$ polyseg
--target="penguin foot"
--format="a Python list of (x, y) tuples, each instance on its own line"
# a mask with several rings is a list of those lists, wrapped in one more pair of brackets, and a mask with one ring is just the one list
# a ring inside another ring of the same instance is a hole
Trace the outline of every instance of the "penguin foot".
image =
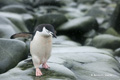
[(42, 74), (41, 70), (38, 68), (36, 68), (36, 76), (41, 76)]
[(46, 69), (51, 68), (45, 63), (43, 63), (42, 67)]

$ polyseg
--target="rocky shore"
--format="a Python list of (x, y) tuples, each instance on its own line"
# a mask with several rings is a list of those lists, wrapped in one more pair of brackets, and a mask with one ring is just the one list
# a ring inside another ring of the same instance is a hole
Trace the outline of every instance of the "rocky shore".
[[(120, 30), (119, 25), (115, 26), (119, 23), (119, 12), (120, 2), (116, 0), (60, 0), (10, 0), (6, 1), (4, 0), (0, 0), (0, 80), (28, 80), (26, 79), (33, 80), (119, 80), (120, 78), (120, 57), (119, 59), (120, 53)], [(46, 70), (42, 68), (43, 76), (39, 77), (35, 77), (35, 70), (32, 63), (31, 57), (29, 52), (29, 48), (30, 38), (24, 38), (10, 39), (10, 36), (16, 33), (23, 32), (33, 32), (36, 25), (47, 23), (51, 24), (55, 27), (57, 34), (58, 38), (53, 40), (53, 46), (52, 55), (48, 62), (50, 69)]]

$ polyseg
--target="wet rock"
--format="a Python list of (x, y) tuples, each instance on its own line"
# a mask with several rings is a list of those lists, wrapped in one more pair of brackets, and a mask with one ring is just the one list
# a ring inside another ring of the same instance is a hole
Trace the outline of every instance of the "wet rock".
[[(3, 26), (6, 31), (8, 29), (4, 27), (8, 26), (7, 27), (9, 28), (12, 27), (10, 33), (12, 31), (14, 34), (13, 30), (14, 28), (15, 32), (20, 32), (19, 28), (18, 28), (8, 19), (2, 16), (0, 18), (0, 25), (3, 25), (2, 28)], [(4, 31), (3, 33), (5, 33)], [(9, 26), (11, 27), (8, 27)], [(13, 29), (12, 30), (12, 28), (13, 28)], [(8, 32), (7, 31), (7, 33), (8, 33)], [(2, 33), (1, 32), (1, 34), (2, 34)], [(9, 35), (10, 35), (10, 34), (9, 33)]]
[(72, 7), (76, 7), (77, 5), (77, 3), (73, 0), (60, 0), (60, 2), (64, 4), (66, 6)]
[(62, 30), (65, 31), (70, 30), (74, 31), (75, 30), (79, 30), (85, 32), (86, 32), (92, 29), (98, 30), (98, 24), (96, 20), (97, 19), (95, 19), (91, 17), (80, 17), (82, 18), (77, 18), (69, 21), (65, 23), (58, 28), (58, 30)]
[(120, 47), (120, 38), (118, 37), (113, 36), (108, 34), (102, 34), (104, 35), (99, 35), (93, 38), (92, 43), (92, 44), (94, 47), (103, 48), (107, 48), (115, 50), (116, 49)]
[[(67, 68), (62, 65), (53, 63), (49, 63), (49, 65), (51, 68), (47, 70), (43, 69), (40, 70), (44, 73), (43, 74), (41, 77), (35, 77), (35, 71), (33, 67), (33, 64), (31, 62), (27, 62), (27, 63), (23, 61), (19, 63), (17, 67), (11, 70), (4, 74), (0, 75), (0, 78), (7, 80), (11, 79), (15, 79), (20, 80), (22, 77), (22, 79), (37, 80), (42, 80), (40, 79), (45, 80), (55, 80), (53, 79), (57, 80), (55, 79), (62, 80), (67, 80), (65, 79), (70, 80), (75, 80), (75, 76), (74, 73)], [(11, 78), (5, 77), (7, 75), (11, 76)], [(23, 68), (24, 67), (27, 69), (23, 70)], [(15, 73), (16, 75), (17, 76), (14, 75)], [(17, 70), (17, 75), (16, 73)]]
[(92, 46), (92, 38), (87, 38), (85, 41), (84, 46)]
[(19, 4), (17, 5), (22, 4), (17, 1), (19, 0), (12, 0), (6, 1), (4, 0), (0, 0), (0, 7), (2, 7), (8, 5), (15, 4)]
[(11, 12), (20, 14), (24, 13), (28, 13), (27, 12), (26, 8), (22, 5), (7, 5), (9, 6), (5, 6), (1, 8), (2, 11), (7, 12)]
[(119, 22), (120, 24), (120, 3), (119, 1), (111, 17), (110, 22), (111, 27), (113, 27), (118, 33), (120, 29), (119, 25), (120, 26)]
[(0, 38), (8, 38), (8, 40), (11, 36), (12, 35), (16, 33), (13, 28), (12, 26), (8, 25), (1, 25), (0, 23)]
[(99, 26), (99, 32), (103, 32), (102, 33), (106, 31), (108, 28), (109, 30), (109, 23), (107, 22), (103, 23)]
[(96, 30), (98, 30), (98, 24), (96, 20), (97, 19), (95, 19), (91, 17), (82, 17), (74, 19), (73, 19), (67, 22), (62, 25), (57, 29), (58, 31), (57, 35), (58, 34), (63, 34), (67, 35), (72, 39), (76, 41), (76, 40), (79, 41), (80, 41), (82, 37), (83, 40), (82, 36), (87, 32), (88, 32), (93, 29)]
[(62, 14), (46, 14), (42, 16), (39, 16), (37, 19), (37, 24), (35, 25), (44, 24), (42, 23), (52, 24), (55, 28), (59, 27), (59, 26), (67, 21), (67, 18)]
[(31, 6), (35, 8), (41, 6), (56, 6), (60, 7), (62, 7), (60, 6), (65, 4), (61, 3), (61, 1), (57, 0), (35, 0), (31, 1), (27, 0), (26, 1), (22, 1), (22, 4), (23, 2), (26, 6), (27, 5)]
[(53, 41), (54, 45), (53, 46), (52, 55), (48, 61), (48, 65), (51, 67), (47, 70), (43, 69), (41, 65), (40, 68), (42, 70), (43, 74), (41, 77), (35, 77), (35, 70), (31, 61), (31, 58), (28, 59), (19, 63), (16, 67), (3, 74), (0, 75), (0, 79), (7, 80), (15, 79), (19, 80), (23, 79), (36, 80), (73, 80), (102, 80), (118, 80), (120, 77), (120, 65), (116, 59), (114, 57), (109, 51), (95, 48), (94, 47), (80, 46), (74, 44), (69, 45), (65, 45), (64, 42), (69, 41), (70, 41), (68, 37), (64, 36), (59, 36), (57, 40), (54, 39)]
[(36, 21), (34, 17), (35, 16), (33, 16), (30, 14), (22, 14), (22, 17), (27, 28), (30, 32), (33, 32), (35, 25), (35, 21)]
[(120, 57), (120, 48), (116, 49), (114, 52), (114, 56), (116, 56)]
[(44, 14), (49, 13), (58, 13), (59, 9), (59, 7), (53, 6), (43, 6), (39, 7), (39, 10), (34, 10), (38, 13), (46, 13)]
[(119, 33), (113, 28), (111, 28), (113, 27), (109, 28), (103, 33), (105, 34), (109, 34), (115, 36), (120, 37)]
[(91, 5), (81, 4), (79, 4), (78, 7), (79, 10), (83, 12), (85, 12), (91, 9)]
[(96, 0), (89, 0), (91, 1), (85, 0), (74, 0), (78, 3), (85, 3), (83, 4), (87, 3), (92, 4), (96, 2)]
[(3, 73), (14, 67), (22, 60), (26, 58), (27, 58), (26, 48), (26, 44), (24, 42), (16, 40), (4, 39), (0, 39), (0, 73)]
[(113, 2), (111, 1), (113, 0), (99, 0), (101, 1), (96, 1), (96, 3), (102, 4), (106, 5), (105, 4), (107, 5)]
[(81, 17), (85, 14), (78, 9), (71, 7), (64, 7), (58, 10), (60, 11), (60, 12), (64, 14), (66, 14), (64, 15), (68, 18), (66, 19), (72, 19), (76, 18)]
[(91, 38), (95, 36), (96, 34), (97, 36), (97, 32), (93, 29), (84, 34), (84, 37)]
[(7, 18), (17, 27), (22, 31), (24, 32), (28, 32), (28, 30), (25, 25), (21, 16), (21, 15), (13, 13), (7, 12), (0, 12), (0, 16), (6, 17)]
[(97, 4), (97, 7), (96, 5), (94, 6), (88, 11), (86, 15), (88, 16), (97, 17), (101, 17), (105, 18), (107, 15), (104, 10), (105, 9), (100, 8)]

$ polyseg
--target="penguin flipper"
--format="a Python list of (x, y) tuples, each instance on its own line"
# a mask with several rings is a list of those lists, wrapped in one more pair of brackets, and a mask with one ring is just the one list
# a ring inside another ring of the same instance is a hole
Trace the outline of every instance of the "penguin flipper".
[(17, 38), (20, 37), (28, 37), (32, 36), (32, 33), (26, 32), (20, 32), (22, 33), (17, 33), (12, 35), (10, 38), (11, 39)]

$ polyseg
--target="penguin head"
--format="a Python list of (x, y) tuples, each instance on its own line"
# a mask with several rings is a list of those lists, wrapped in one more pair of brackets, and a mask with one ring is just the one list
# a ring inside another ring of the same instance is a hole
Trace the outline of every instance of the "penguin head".
[(56, 38), (56, 34), (53, 26), (49, 24), (42, 24), (40, 25), (39, 25), (36, 27), (35, 32), (37, 31), (42, 32), (43, 35), (46, 36), (52, 36)]
[[(42, 33), (44, 34), (42, 35), (49, 36), (54, 36), (53, 32), (52, 32), (47, 29), (45, 28), (47, 27), (43, 27)], [(56, 36), (55, 35), (55, 37), (56, 37)]]

